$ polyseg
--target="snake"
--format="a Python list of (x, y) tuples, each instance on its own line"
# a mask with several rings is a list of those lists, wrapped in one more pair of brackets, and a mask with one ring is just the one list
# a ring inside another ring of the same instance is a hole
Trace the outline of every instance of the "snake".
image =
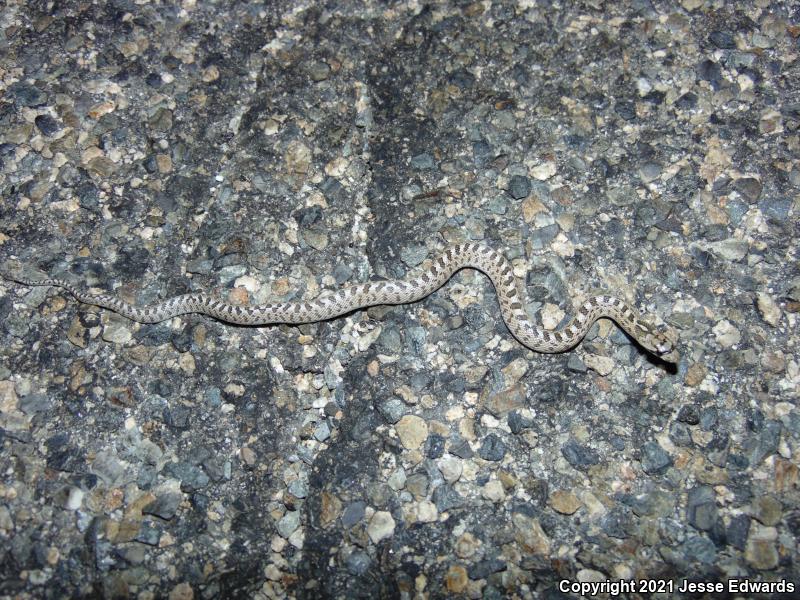
[(622, 299), (608, 295), (593, 296), (581, 303), (571, 320), (557, 330), (552, 331), (539, 327), (530, 320), (525, 310), (528, 300), (521, 281), (514, 275), (512, 265), (504, 255), (486, 244), (476, 242), (451, 245), (431, 262), (429, 267), (419, 275), (406, 279), (371, 281), (324, 292), (314, 299), (244, 306), (228, 303), (202, 293), (184, 294), (142, 307), (131, 304), (111, 295), (85, 292), (66, 280), (58, 278), (32, 277), (21, 272), (19, 267), (0, 269), (0, 276), (26, 286), (53, 286), (65, 289), (79, 302), (108, 309), (138, 323), (158, 323), (184, 314), (199, 313), (230, 324), (257, 326), (275, 324), (303, 324), (329, 320), (367, 307), (379, 305), (402, 305), (419, 301), (439, 289), (458, 271), (465, 268), (473, 268), (487, 275), (495, 288), (502, 317), (510, 333), (523, 345), (536, 352), (549, 354), (566, 352), (582, 341), (591, 327), (598, 319), (605, 318), (613, 321), (650, 354), (666, 363), (677, 363), (680, 356), (675, 341), (677, 337), (671, 327), (664, 324), (656, 325), (653, 316), (644, 316)]

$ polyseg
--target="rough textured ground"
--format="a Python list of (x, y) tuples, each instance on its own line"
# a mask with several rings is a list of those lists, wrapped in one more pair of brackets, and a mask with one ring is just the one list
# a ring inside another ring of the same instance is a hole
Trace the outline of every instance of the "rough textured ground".
[(190, 290), (208, 290), (239, 304), (315, 296), (322, 288), (415, 272), (451, 241), (482, 240), (505, 252), (535, 300), (527, 311), (548, 328), (558, 327), (576, 302), (597, 291), (611, 291), (664, 318), (679, 331), (682, 359), (676, 370), (653, 362), (611, 324), (601, 322), (571, 354), (536, 355), (515, 342), (501, 321), (490, 283), (467, 271), (420, 304), (358, 312), (338, 320), (299, 327), (242, 328), (191, 315), (147, 327), (77, 303), (59, 290), (0, 284), (0, 594), (4, 597), (428, 597), (564, 597), (558, 582), (621, 580), (798, 582), (799, 341), (800, 281), (798, 254), (800, 79), (797, 66), (800, 7), (794, 2), (629, 2), (441, 2), (276, 2), (270, 3), (34, 2), (9, 0), (0, 11), (0, 254), (143, 304)]

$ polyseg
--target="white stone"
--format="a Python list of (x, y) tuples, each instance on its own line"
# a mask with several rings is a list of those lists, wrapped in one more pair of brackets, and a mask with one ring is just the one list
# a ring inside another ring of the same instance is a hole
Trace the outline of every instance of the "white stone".
[(376, 544), (382, 540), (392, 536), (395, 528), (395, 522), (391, 514), (385, 511), (376, 511), (372, 517), (367, 528), (367, 532), (372, 542)]

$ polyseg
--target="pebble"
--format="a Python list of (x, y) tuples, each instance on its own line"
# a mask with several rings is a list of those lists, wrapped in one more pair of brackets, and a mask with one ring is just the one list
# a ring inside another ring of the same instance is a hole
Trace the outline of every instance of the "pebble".
[(490, 461), (500, 461), (505, 457), (506, 451), (506, 447), (500, 437), (493, 433), (491, 433), (484, 438), (478, 451), (478, 455), (485, 460)]
[(514, 536), (517, 542), (522, 546), (524, 551), (536, 555), (540, 555), (546, 557), (550, 556), (550, 539), (545, 533), (537, 519), (528, 516), (520, 512), (515, 512), (512, 516), (512, 522), (514, 529)]
[(281, 537), (287, 538), (299, 527), (300, 521), (300, 511), (293, 511), (291, 510), (286, 512), (284, 516), (276, 523), (276, 528)]
[(395, 424), (395, 429), (402, 444), (407, 450), (418, 450), (428, 437), (428, 426), (425, 420), (415, 415), (405, 415)]
[(713, 488), (709, 486), (698, 486), (689, 490), (687, 500), (686, 516), (689, 523), (698, 530), (707, 531), (711, 530), (714, 526), (717, 520), (718, 513)]
[(531, 183), (527, 176), (515, 175), (509, 181), (507, 191), (512, 198), (519, 200), (526, 198), (530, 194), (531, 188)]
[(129, 328), (129, 324), (117, 321), (111, 321), (103, 327), (102, 337), (105, 341), (114, 343), (123, 344), (130, 342), (132, 338), (132, 334)]
[(761, 195), (763, 187), (760, 181), (757, 179), (749, 177), (744, 177), (737, 180), (734, 184), (734, 189), (749, 203), (755, 203)]
[(331, 431), (330, 426), (327, 421), (320, 421), (317, 425), (314, 431), (314, 438), (318, 441), (323, 442), (327, 440), (331, 435)]
[(436, 504), (438, 511), (441, 513), (454, 508), (459, 508), (465, 506), (466, 500), (458, 492), (454, 490), (452, 486), (448, 484), (444, 484), (435, 489), (431, 497), (432, 501)]
[(714, 326), (712, 330), (718, 343), (724, 348), (730, 348), (738, 344), (741, 340), (741, 332), (732, 324), (726, 320), (722, 320)]
[(400, 257), (403, 262), (410, 267), (417, 267), (428, 257), (429, 252), (426, 246), (421, 244), (416, 245), (404, 246), (400, 251)]
[(367, 553), (361, 550), (356, 550), (347, 556), (345, 563), (349, 572), (357, 576), (361, 576), (367, 573), (372, 563), (371, 559)]
[(541, 316), (543, 327), (548, 330), (553, 330), (557, 328), (566, 315), (565, 311), (555, 304), (551, 303), (546, 303), (541, 311)]
[(497, 503), (503, 501), (506, 496), (502, 483), (498, 480), (491, 480), (482, 487), (481, 495), (492, 502)]
[(514, 435), (519, 434), (533, 425), (533, 419), (517, 411), (514, 411), (508, 414), (507, 420), (509, 428)]
[(463, 470), (463, 465), (462, 460), (455, 456), (449, 454), (439, 459), (436, 463), (442, 475), (447, 483), (451, 484), (456, 482), (461, 477)]
[(649, 474), (663, 473), (668, 467), (672, 465), (672, 460), (667, 452), (655, 441), (647, 441), (642, 448), (642, 467), (645, 472)]
[(584, 355), (584, 362), (586, 366), (603, 376), (609, 375), (614, 369), (616, 365), (614, 358), (591, 354)]
[(466, 569), (461, 565), (452, 565), (448, 570), (445, 576), (446, 587), (449, 593), (456, 594), (461, 594), (466, 590), (469, 580)]
[(751, 509), (750, 514), (761, 523), (766, 526), (776, 526), (782, 517), (783, 511), (781, 503), (773, 496), (766, 495), (757, 497), (751, 504)]
[(410, 159), (410, 163), (413, 168), (420, 170), (427, 170), (434, 169), (436, 165), (432, 156), (428, 153), (424, 153), (415, 156)]
[(728, 239), (709, 244), (708, 248), (711, 252), (719, 257), (728, 261), (735, 262), (742, 260), (747, 254), (749, 247), (746, 241), (734, 239)]
[(595, 450), (587, 446), (582, 445), (574, 440), (569, 440), (561, 449), (561, 453), (571, 466), (579, 470), (585, 470), (594, 465), (598, 464), (600, 460), (599, 456)]
[(784, 221), (788, 219), (793, 203), (792, 199), (784, 197), (770, 197), (762, 200), (759, 204), (759, 208), (764, 215), (769, 218), (778, 221)]
[(400, 420), (406, 408), (405, 404), (399, 399), (395, 397), (391, 397), (381, 402), (378, 406), (378, 410), (388, 424), (395, 424)]
[(531, 171), (531, 175), (536, 179), (540, 181), (544, 181), (553, 177), (557, 172), (557, 167), (555, 162), (551, 161), (546, 161), (535, 166)]
[(356, 501), (351, 503), (347, 506), (342, 514), (341, 520), (344, 528), (349, 529), (359, 522), (364, 518), (366, 510), (366, 503), (362, 501)]
[(560, 513), (570, 515), (575, 513), (580, 507), (581, 503), (577, 496), (568, 490), (556, 490), (549, 496), (549, 501), (554, 510)]
[(414, 513), (417, 522), (424, 523), (431, 523), (437, 521), (438, 517), (438, 511), (435, 504), (428, 500), (422, 500), (416, 504)]
[(771, 570), (778, 566), (779, 556), (775, 543), (777, 539), (777, 533), (774, 527), (769, 527), (753, 526), (750, 530), (745, 549), (745, 560), (754, 568), (758, 570)]
[(406, 472), (401, 466), (392, 473), (387, 480), (387, 484), (394, 490), (397, 491), (401, 490), (405, 487), (407, 480)]
[(520, 384), (490, 395), (484, 403), (485, 408), (498, 418), (514, 410), (526, 406), (525, 390)]
[(781, 310), (771, 295), (765, 292), (757, 292), (757, 307), (764, 321), (774, 327), (778, 326), (781, 316)]
[(395, 522), (391, 514), (385, 511), (376, 511), (372, 517), (367, 528), (367, 532), (372, 542), (376, 544), (385, 539), (392, 537), (395, 529)]
[(704, 564), (710, 564), (714, 562), (716, 558), (716, 548), (713, 542), (707, 538), (696, 535), (688, 538), (681, 546), (681, 551), (687, 560)]
[(61, 123), (49, 115), (45, 114), (37, 116), (34, 121), (37, 128), (46, 136), (53, 136), (63, 129)]
[(468, 572), (469, 578), (475, 580), (485, 579), (494, 573), (500, 572), (506, 570), (507, 564), (503, 561), (496, 558), (479, 561), (472, 565)]
[(466, 559), (472, 557), (478, 552), (482, 545), (482, 541), (469, 532), (465, 532), (457, 538), (454, 548), (455, 553), (459, 558)]

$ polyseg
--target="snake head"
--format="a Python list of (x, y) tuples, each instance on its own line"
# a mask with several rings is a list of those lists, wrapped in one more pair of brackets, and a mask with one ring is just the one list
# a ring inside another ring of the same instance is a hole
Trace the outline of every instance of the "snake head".
[(637, 339), (644, 348), (662, 360), (674, 364), (679, 361), (680, 355), (677, 349), (677, 332), (672, 328), (664, 324), (656, 324), (644, 318), (639, 318), (637, 322), (638, 334)]

